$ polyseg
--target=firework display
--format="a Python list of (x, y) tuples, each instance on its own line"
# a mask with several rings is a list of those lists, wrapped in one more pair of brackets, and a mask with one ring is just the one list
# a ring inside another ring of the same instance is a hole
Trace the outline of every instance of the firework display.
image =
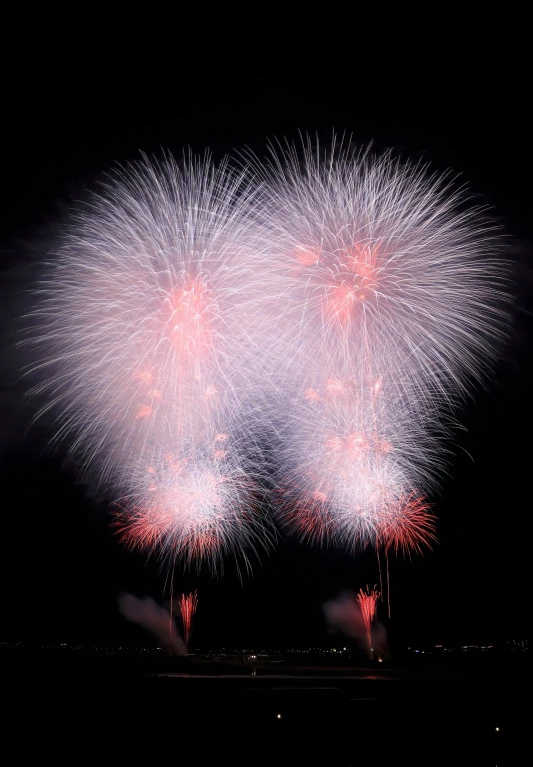
[(371, 655), (373, 650), (372, 645), (372, 625), (376, 614), (377, 602), (382, 594), (374, 587), (371, 591), (367, 585), (365, 592), (362, 588), (357, 595), (357, 601), (359, 605), (365, 628), (367, 645), (369, 654)]
[(379, 159), (342, 147), (324, 151), (308, 142), (303, 151), (274, 148), (267, 164), (252, 159), (252, 166), (265, 187), (262, 204), (273, 252), (269, 287), (270, 313), (276, 319), (271, 338), (283, 415), (279, 420), (281, 521), (307, 539), (336, 542), (349, 548), (370, 543), (397, 551), (419, 550), (434, 539), (434, 521), (424, 497), (445, 465), (443, 443), (454, 420), (455, 403), (492, 360), (495, 339), (501, 336), (504, 318), (502, 269), (495, 256), (493, 233), (477, 210), (462, 211), (463, 199), (440, 178), (427, 175), (425, 169), (395, 162), (389, 154)]
[(39, 362), (31, 371), (42, 376), (33, 393), (47, 397), (40, 413), (51, 411), (57, 418), (56, 439), (71, 435), (71, 451), (99, 478), (117, 508), (116, 525), (125, 544), (190, 564), (220, 562), (223, 554), (242, 554), (269, 546), (272, 536), (265, 498), (269, 486), (282, 523), (310, 541), (339, 543), (348, 548), (371, 544), (393, 552), (419, 551), (435, 539), (434, 519), (425, 498), (445, 464), (444, 441), (454, 420), (455, 404), (488, 367), (505, 323), (503, 276), (489, 225), (443, 179), (427, 174), (426, 169), (333, 146), (325, 152), (307, 142), (302, 151), (274, 149), (267, 163), (251, 158), (242, 171), (190, 158), (179, 166), (169, 157), (159, 163), (145, 160), (117, 173), (76, 215), (41, 284), (33, 317), (32, 344), (38, 348)]
[(40, 287), (40, 303), (35, 313), (44, 382), (36, 389), (47, 393), (45, 408), (58, 417), (57, 435), (73, 434), (72, 451), (88, 469), (98, 472), (101, 485), (110, 490), (118, 511), (116, 524), (126, 544), (150, 552), (156, 550), (172, 562), (179, 558), (188, 562), (217, 561), (223, 553), (237, 553), (268, 544), (269, 536), (261, 505), (263, 490), (260, 462), (250, 462), (255, 434), (247, 394), (257, 390), (253, 357), (260, 322), (254, 308), (261, 285), (261, 245), (249, 216), (252, 191), (242, 176), (191, 157), (180, 167), (171, 158), (159, 163), (143, 161), (115, 175), (103, 191), (77, 214)]
[(192, 623), (198, 604), (197, 591), (189, 594), (182, 594), (179, 601), (179, 605), (182, 621), (184, 633), (184, 639), (186, 645), (188, 648), (192, 629)]

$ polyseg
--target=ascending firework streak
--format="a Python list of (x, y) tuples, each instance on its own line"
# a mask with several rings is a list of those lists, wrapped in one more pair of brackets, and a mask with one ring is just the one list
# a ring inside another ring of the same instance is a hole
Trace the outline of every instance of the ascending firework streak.
[(192, 629), (192, 621), (197, 608), (198, 603), (197, 592), (195, 592), (188, 594), (182, 594), (179, 603), (183, 626), (184, 634), (184, 639), (187, 646), (188, 647)]
[(376, 613), (377, 602), (381, 595), (379, 591), (377, 591), (375, 586), (371, 591), (367, 585), (366, 590), (360, 589), (357, 595), (357, 600), (360, 608), (364, 623), (366, 632), (366, 637), (369, 655), (372, 656), (372, 639), (371, 634), (372, 626)]

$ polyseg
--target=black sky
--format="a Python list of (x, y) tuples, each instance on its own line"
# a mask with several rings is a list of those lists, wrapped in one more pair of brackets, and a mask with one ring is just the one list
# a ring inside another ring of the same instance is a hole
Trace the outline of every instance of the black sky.
[[(311, 69), (266, 50), (261, 63), (239, 69), (221, 65), (184, 79), (136, 69), (109, 70), (98, 73), (43, 73), (31, 81), (17, 81), (4, 94), (1, 236), (2, 322), (7, 327), (2, 358), (0, 496), (2, 503), (2, 556), (0, 560), (0, 638), (108, 639), (139, 636), (116, 614), (116, 596), (122, 589), (162, 600), (165, 584), (156, 563), (123, 551), (111, 533), (107, 508), (86, 493), (71, 470), (62, 469), (61, 455), (43, 455), (44, 441), (38, 430), (24, 436), (28, 412), (20, 401), (21, 384), (14, 382), (11, 325), (19, 292), (28, 287), (65, 208), (111, 166), (166, 148), (179, 156), (185, 147), (201, 152), (209, 146), (216, 159), (246, 145), (260, 154), (268, 137), (296, 138), (298, 130), (316, 133), (327, 143), (333, 128), (363, 145), (372, 140), (376, 149), (395, 148), (405, 157), (429, 161), (435, 170), (459, 172), (479, 203), (490, 205), (509, 236), (509, 257), (514, 261), (516, 305), (510, 339), (485, 391), (477, 391), (460, 416), (467, 430), (456, 434), (456, 450), (440, 494), (433, 499), (439, 522), (439, 546), (423, 558), (391, 563), (393, 634), (398, 641), (490, 640), (524, 634), (527, 615), (532, 414), (530, 373), (531, 291), (529, 256), (531, 245), (531, 162), (525, 100), (520, 86), (481, 78), (453, 78), (446, 82), (361, 78), (346, 68)], [(346, 588), (356, 588), (377, 581), (375, 557), (369, 553), (354, 556), (304, 547), (286, 538), (242, 586), (230, 562), (225, 576), (214, 580), (206, 573), (176, 579), (177, 588), (198, 587), (200, 600), (196, 636), (203, 645), (306, 645), (329, 642), (321, 613), (321, 603)]]

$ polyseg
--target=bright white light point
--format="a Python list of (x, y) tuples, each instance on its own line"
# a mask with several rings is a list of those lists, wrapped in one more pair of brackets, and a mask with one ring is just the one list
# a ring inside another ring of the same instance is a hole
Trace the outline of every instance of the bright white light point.
[(277, 715), (277, 719), (281, 719), (281, 715), (279, 712)]
[(496, 732), (499, 732), (500, 728), (498, 727), (495, 728)]

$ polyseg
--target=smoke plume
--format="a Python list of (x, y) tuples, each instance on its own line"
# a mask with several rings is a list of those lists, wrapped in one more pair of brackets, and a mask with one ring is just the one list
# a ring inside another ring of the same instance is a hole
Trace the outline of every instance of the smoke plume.
[(150, 597), (138, 598), (130, 594), (122, 593), (118, 599), (119, 610), (126, 619), (145, 628), (155, 636), (162, 647), (173, 650), (182, 656), (187, 653), (186, 647), (176, 628), (174, 623), (166, 609), (160, 606)]
[(386, 652), (387, 641), (386, 630), (379, 622), (375, 622), (371, 629), (371, 648), (368, 647), (367, 634), (365, 625), (361, 610), (358, 603), (356, 595), (349, 592), (343, 592), (337, 598), (324, 603), (323, 608), (326, 618), (330, 626), (356, 641), (358, 645), (372, 656), (373, 654), (379, 658)]

